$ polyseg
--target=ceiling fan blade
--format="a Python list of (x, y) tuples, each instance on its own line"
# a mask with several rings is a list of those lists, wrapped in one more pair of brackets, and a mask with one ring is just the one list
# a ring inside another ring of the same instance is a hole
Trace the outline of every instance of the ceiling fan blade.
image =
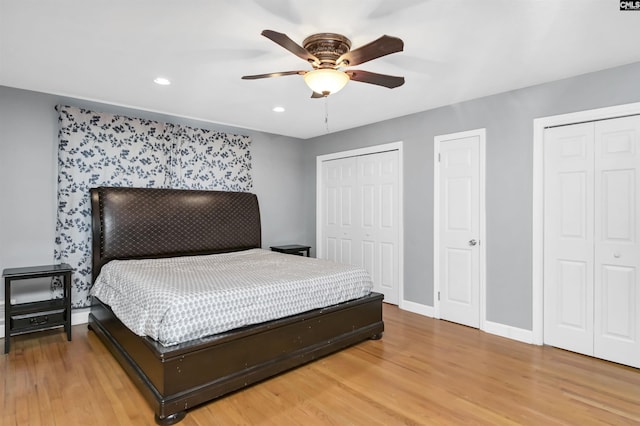
[(302, 59), (311, 63), (319, 64), (320, 62), (318, 58), (309, 52), (304, 48), (296, 43), (285, 34), (270, 30), (265, 30), (260, 34), (268, 38)]
[(287, 71), (285, 72), (278, 72), (266, 74), (254, 75), (243, 76), (242, 79), (251, 80), (265, 78), (278, 77), (282, 76), (295, 75), (303, 75), (308, 71)]
[(338, 65), (349, 66), (358, 65), (377, 58), (390, 54), (403, 51), (404, 45), (403, 41), (400, 38), (384, 35), (376, 40), (375, 40), (352, 51), (350, 51), (342, 55), (336, 62)]
[(346, 72), (349, 76), (352, 81), (356, 81), (361, 82), (382, 86), (389, 88), (394, 88), (403, 85), (405, 81), (404, 77), (400, 77), (382, 74), (379, 74), (366, 71), (356, 70), (348, 70), (344, 72)]

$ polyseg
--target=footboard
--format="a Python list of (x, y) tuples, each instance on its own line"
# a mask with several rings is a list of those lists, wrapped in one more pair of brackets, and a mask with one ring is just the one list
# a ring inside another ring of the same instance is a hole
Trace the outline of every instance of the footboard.
[(157, 421), (162, 424), (173, 424), (184, 416), (185, 410), (278, 374), (367, 339), (378, 339), (385, 328), (382, 319), (382, 294), (373, 293), (368, 296), (341, 304), (296, 315), (166, 348), (147, 338), (139, 337), (131, 332), (116, 318), (108, 307), (96, 300), (89, 317), (89, 326), (100, 338), (120, 363), (153, 407)]

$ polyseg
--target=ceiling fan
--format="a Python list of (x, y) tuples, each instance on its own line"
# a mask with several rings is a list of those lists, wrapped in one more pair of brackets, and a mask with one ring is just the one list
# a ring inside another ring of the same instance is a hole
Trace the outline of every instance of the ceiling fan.
[(349, 80), (372, 84), (390, 88), (394, 88), (404, 84), (404, 77), (400, 77), (359, 70), (341, 70), (341, 68), (358, 65), (386, 55), (402, 51), (404, 46), (403, 41), (399, 38), (386, 35), (356, 49), (351, 51), (351, 41), (343, 35), (332, 33), (320, 33), (311, 35), (304, 40), (301, 46), (284, 34), (269, 30), (264, 30), (261, 34), (288, 50), (297, 56), (309, 62), (313, 69), (309, 71), (302, 70), (278, 72), (266, 74), (244, 76), (241, 78), (249, 80), (292, 75), (302, 75), (306, 83), (313, 91), (312, 98), (321, 98), (337, 92), (343, 88)]

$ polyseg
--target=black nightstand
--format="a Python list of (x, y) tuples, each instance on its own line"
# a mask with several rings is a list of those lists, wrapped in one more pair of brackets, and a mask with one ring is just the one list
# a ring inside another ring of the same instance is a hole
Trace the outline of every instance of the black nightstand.
[(310, 257), (310, 246), (292, 244), (290, 245), (272, 246), (270, 247), (272, 251), (289, 254), (304, 255), (302, 254), (306, 253), (306, 257)]
[[(4, 354), (8, 353), (10, 349), (10, 336), (37, 331), (63, 326), (67, 334), (67, 340), (71, 342), (71, 281), (72, 267), (67, 264), (50, 265), (4, 269), (3, 274), (5, 285), (5, 341)], [(56, 276), (63, 276), (63, 299), (55, 299), (11, 305), (11, 285), (13, 281)]]

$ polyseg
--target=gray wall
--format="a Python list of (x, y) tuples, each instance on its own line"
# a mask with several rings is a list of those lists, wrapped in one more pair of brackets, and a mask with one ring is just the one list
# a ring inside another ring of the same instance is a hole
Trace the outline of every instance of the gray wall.
[(268, 134), (61, 97), (0, 86), (0, 268), (50, 263), (52, 259), (55, 224), (56, 158), (57, 117), (53, 107), (59, 103), (224, 131), (241, 133), (252, 136), (254, 190), (260, 199), (263, 223), (263, 245), (296, 242), (315, 246), (315, 156), (402, 140), (404, 144), (405, 300), (433, 307), (433, 136), (480, 128), (487, 128), (487, 172), (486, 176), (487, 240), (487, 320), (527, 330), (532, 328), (531, 238), (532, 218), (532, 135), (534, 118), (640, 101), (640, 63), (479, 99), (304, 141)]
[[(304, 175), (303, 146), (298, 139), (180, 118), (80, 100), (0, 86), (0, 269), (32, 265), (51, 264), (53, 259), (56, 210), (57, 148), (58, 119), (54, 106), (60, 103), (101, 111), (182, 124), (226, 132), (239, 133), (253, 137), (251, 147), (253, 171), (254, 191), (258, 196), (261, 209), (263, 246), (294, 242), (308, 244), (312, 242), (307, 236), (306, 221), (302, 213), (305, 196), (302, 182)], [(27, 301), (43, 295), (17, 291), (17, 301)], [(28, 283), (28, 290), (39, 290), (38, 283)], [(0, 300), (4, 298), (3, 291)]]
[(640, 101), (640, 62), (629, 65), (444, 107), (305, 141), (305, 182), (307, 197), (306, 201), (307, 233), (310, 239), (315, 235), (315, 156), (396, 141), (404, 141), (404, 228), (405, 278), (404, 299), (433, 307), (433, 141), (435, 136), (480, 128), (487, 128), (486, 162), (487, 278), (487, 320), (527, 330), (532, 330), (532, 180), (533, 122), (535, 118)]

